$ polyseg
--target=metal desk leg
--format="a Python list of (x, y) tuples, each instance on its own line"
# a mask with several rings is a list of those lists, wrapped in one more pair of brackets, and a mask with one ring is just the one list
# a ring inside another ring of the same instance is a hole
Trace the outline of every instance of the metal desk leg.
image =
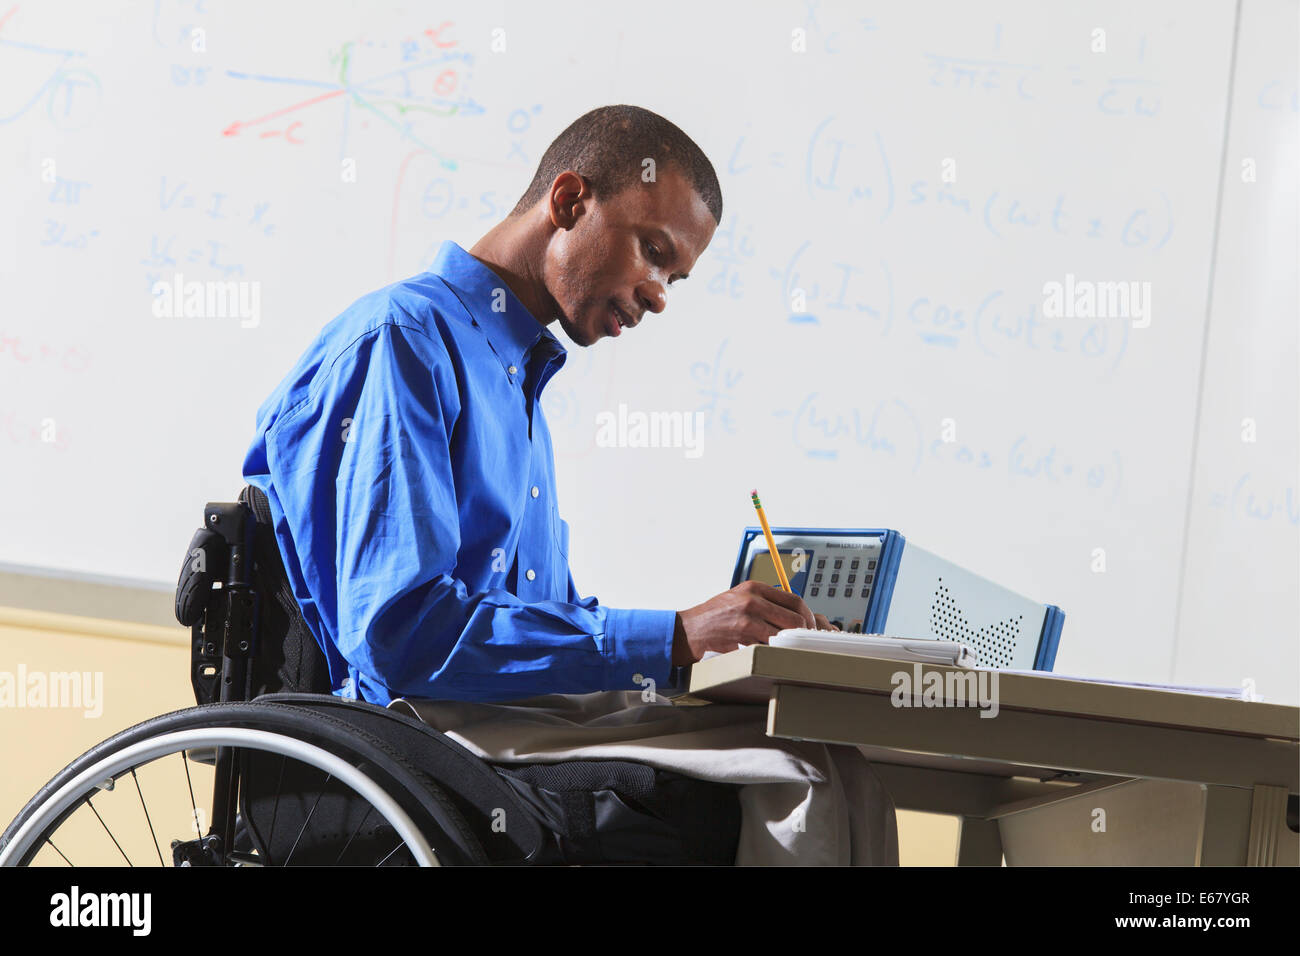
[(961, 818), (957, 862), (957, 866), (1002, 866), (1003, 856), (998, 821), (965, 816)]
[(1254, 866), (1297, 865), (1296, 836), (1286, 825), (1286, 811), (1288, 796), (1287, 787), (1270, 785), (1256, 785), (1253, 791), (1246, 864)]
[(1247, 855), (1250, 842), (1253, 791), (1241, 788), (1206, 785), (1203, 824), (1197, 852), (1198, 866), (1242, 866), (1247, 864)]
[(1297, 857), (1296, 837), (1286, 826), (1287, 787), (1271, 785), (1256, 785), (1253, 789), (1207, 786), (1203, 826), (1199, 850), (1199, 861), (1202, 866), (1220, 865), (1257, 866), (1296, 865)]

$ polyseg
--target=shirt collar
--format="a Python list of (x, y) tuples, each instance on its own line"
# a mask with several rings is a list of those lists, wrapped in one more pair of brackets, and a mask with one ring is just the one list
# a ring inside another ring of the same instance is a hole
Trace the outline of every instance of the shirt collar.
[[(448, 240), (441, 244), (429, 271), (438, 275), (451, 287), (477, 327), (483, 331), (495, 352), (506, 364), (524, 369), (529, 352), (541, 341), (543, 352), (566, 357), (568, 352), (559, 341), (518, 299), (508, 286), (498, 275), (453, 241)], [(504, 311), (494, 311), (493, 304), (499, 302)]]

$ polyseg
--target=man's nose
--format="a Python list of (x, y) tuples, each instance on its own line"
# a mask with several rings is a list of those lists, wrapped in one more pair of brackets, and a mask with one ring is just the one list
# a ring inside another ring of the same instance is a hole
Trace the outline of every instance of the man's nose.
[(648, 280), (637, 287), (637, 297), (645, 310), (657, 314), (663, 312), (666, 306), (666, 292), (664, 288), (658, 281)]

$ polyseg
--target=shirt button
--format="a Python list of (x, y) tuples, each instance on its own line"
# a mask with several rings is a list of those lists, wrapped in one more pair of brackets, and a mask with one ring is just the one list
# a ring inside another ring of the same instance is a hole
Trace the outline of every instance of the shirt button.
[(526, 576), (527, 580), (532, 581), (537, 577), (533, 569), (528, 569), (526, 572)]
[(513, 376), (517, 372), (517, 368), (514, 364), (508, 367), (508, 373)]
[(536, 485), (531, 488), (531, 496), (536, 499), (539, 495), (539, 489)]

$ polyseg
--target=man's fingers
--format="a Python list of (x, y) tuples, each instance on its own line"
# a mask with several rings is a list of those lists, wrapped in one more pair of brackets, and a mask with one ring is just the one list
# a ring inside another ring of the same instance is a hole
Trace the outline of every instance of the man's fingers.
[(769, 604), (764, 609), (762, 617), (773, 630), (772, 633), (788, 629), (797, 629), (811, 627), (810, 622), (806, 620), (798, 612), (777, 605)]
[(780, 586), (776, 585), (764, 589), (761, 593), (767, 600), (792, 610), (798, 611), (803, 606), (803, 601), (798, 595), (784, 591)]
[(816, 618), (810, 608), (800, 598), (800, 613), (806, 621), (805, 626), (811, 628), (816, 628)]
[[(762, 595), (767, 601), (797, 616), (799, 623), (790, 623), (782, 626), (792, 628), (815, 628), (815, 620), (811, 611), (798, 595), (786, 592), (778, 587), (771, 587)], [(791, 620), (783, 616), (779, 620)]]

